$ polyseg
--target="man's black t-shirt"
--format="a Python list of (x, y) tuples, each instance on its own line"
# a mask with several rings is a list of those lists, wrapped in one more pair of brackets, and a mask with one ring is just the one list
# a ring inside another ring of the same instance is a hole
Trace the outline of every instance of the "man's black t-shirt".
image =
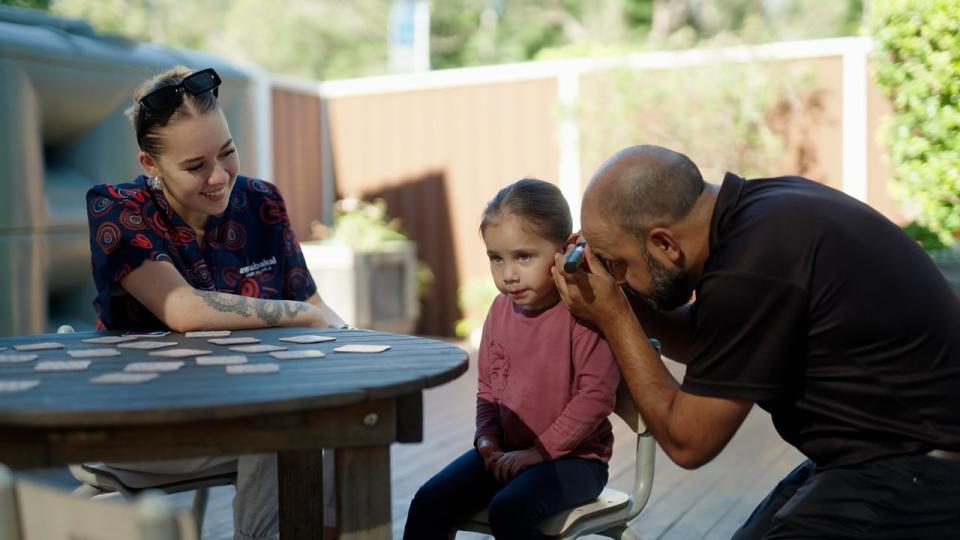
[(747, 181), (729, 173), (723, 181), (711, 222), (710, 249), (693, 308), (693, 351), (682, 389), (692, 394), (753, 400), (770, 413), (780, 435), (823, 468), (845, 466), (896, 455), (920, 453), (936, 448), (960, 451), (960, 300), (925, 252), (897, 226), (866, 205), (834, 189), (797, 176)]

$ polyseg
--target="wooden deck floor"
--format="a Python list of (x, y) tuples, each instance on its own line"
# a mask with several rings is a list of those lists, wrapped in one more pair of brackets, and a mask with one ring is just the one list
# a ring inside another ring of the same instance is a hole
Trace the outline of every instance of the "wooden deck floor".
[[(776, 482), (804, 459), (797, 451), (782, 441), (775, 432), (766, 413), (755, 407), (729, 445), (714, 461), (695, 471), (684, 470), (674, 464), (658, 449), (655, 479), (651, 498), (646, 508), (630, 525), (646, 540), (728, 539)], [(473, 429), (476, 372), (474, 358), (471, 354), (471, 369), (456, 381), (426, 392), (424, 400), (425, 418), (424, 443), (409, 445), (394, 445), (391, 452), (394, 539), (400, 540), (410, 500), (421, 484), (470, 445)], [(232, 487), (213, 489), (204, 525), (203, 538), (207, 540), (228, 540), (232, 538)], [(616, 444), (610, 467), (610, 486), (629, 491), (632, 481), (634, 436), (624, 424), (615, 419)], [(176, 504), (189, 507), (190, 494), (172, 496)], [(477, 539), (486, 537), (470, 533), (460, 533), (459, 539)], [(671, 363), (671, 370), (679, 377), (684, 367)]]

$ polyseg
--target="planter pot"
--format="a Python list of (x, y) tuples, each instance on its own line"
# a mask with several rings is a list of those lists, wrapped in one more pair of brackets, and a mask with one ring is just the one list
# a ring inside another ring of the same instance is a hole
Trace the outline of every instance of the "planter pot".
[(367, 328), (390, 332), (409, 334), (415, 330), (419, 313), (419, 304), (417, 296), (417, 269), (416, 246), (415, 242), (390, 242), (373, 251), (358, 251), (348, 246), (321, 242), (310, 241), (300, 243), (309, 270), (316, 283), (321, 297), (348, 323), (359, 328)]

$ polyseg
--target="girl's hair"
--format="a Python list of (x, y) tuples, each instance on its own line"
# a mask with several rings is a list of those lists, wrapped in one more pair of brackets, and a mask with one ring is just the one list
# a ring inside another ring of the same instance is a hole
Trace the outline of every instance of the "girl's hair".
[(480, 231), (482, 236), (487, 226), (504, 214), (510, 214), (523, 219), (535, 234), (560, 244), (564, 243), (572, 232), (572, 222), (568, 204), (558, 187), (548, 182), (532, 178), (524, 178), (501, 189), (485, 207), (480, 224)]
[(187, 76), (195, 71), (182, 65), (163, 72), (141, 83), (135, 90), (133, 96), (133, 105), (124, 112), (132, 122), (141, 148), (144, 152), (155, 156), (160, 154), (164, 149), (163, 140), (159, 132), (160, 129), (182, 118), (196, 116), (214, 110), (218, 105), (217, 98), (213, 92), (205, 92), (199, 95), (194, 95), (189, 92), (183, 92), (181, 104), (171, 113), (153, 114), (146, 110), (141, 111), (142, 106), (139, 100), (144, 96), (162, 87), (177, 85)]

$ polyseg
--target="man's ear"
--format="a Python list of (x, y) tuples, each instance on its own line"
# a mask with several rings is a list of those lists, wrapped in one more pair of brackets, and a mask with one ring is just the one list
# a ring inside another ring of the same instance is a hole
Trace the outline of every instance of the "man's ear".
[(670, 229), (663, 227), (657, 227), (650, 229), (647, 235), (647, 249), (651, 252), (658, 252), (678, 266), (682, 266), (684, 257), (683, 253), (678, 240)]
[(138, 155), (138, 161), (148, 177), (155, 177), (160, 176), (160, 171), (155, 159), (152, 156), (141, 150)]

